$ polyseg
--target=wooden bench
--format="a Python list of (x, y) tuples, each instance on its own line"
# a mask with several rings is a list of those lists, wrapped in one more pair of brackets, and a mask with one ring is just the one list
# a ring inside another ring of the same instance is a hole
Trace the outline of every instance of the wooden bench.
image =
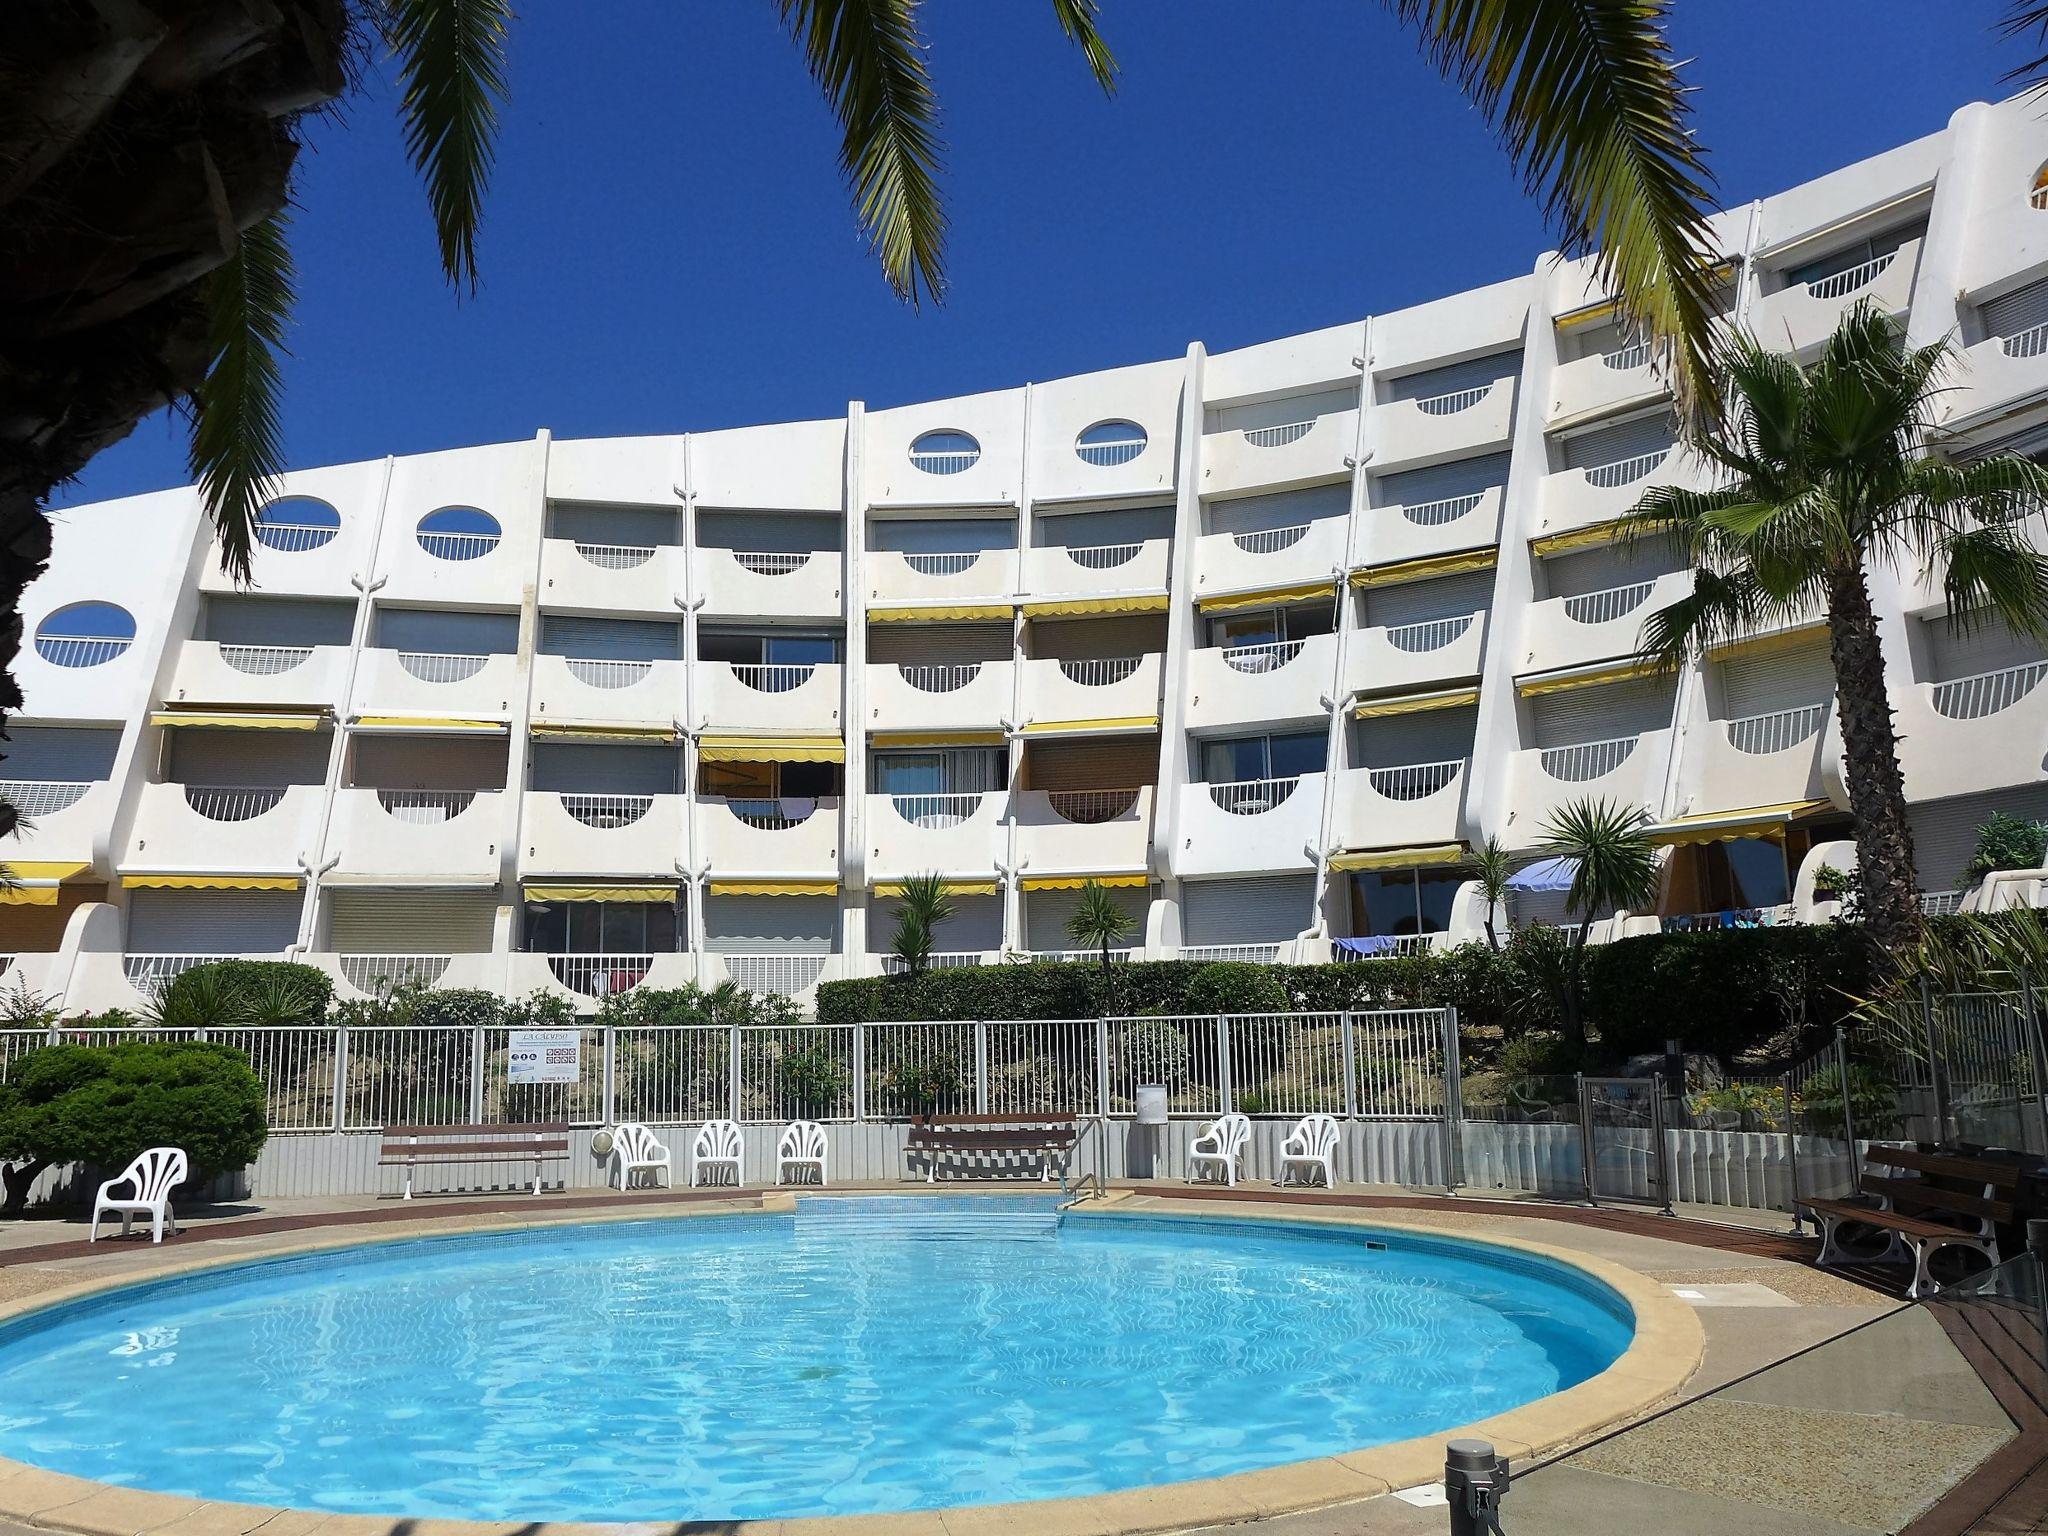
[[(1996, 1227), (2016, 1219), (2015, 1197), (2023, 1172), (2018, 1166), (1976, 1157), (1878, 1145), (1862, 1154), (1866, 1166), (1857, 1198), (1844, 1200), (1800, 1200), (1798, 1204), (1812, 1213), (1822, 1224), (1823, 1246), (1817, 1262), (1824, 1266), (1855, 1258), (1841, 1245), (1840, 1232), (1845, 1225), (1865, 1226), (1890, 1234), (1892, 1253), (1903, 1247), (1911, 1252), (1916, 1270), (1908, 1294), (1915, 1299), (1939, 1287), (1929, 1273), (1929, 1260), (1940, 1248), (1957, 1246), (1975, 1249), (1994, 1265), (1999, 1261)], [(1903, 1171), (1911, 1177), (1868, 1172), (1871, 1167)]]
[(545, 1164), (567, 1162), (570, 1144), (567, 1125), (562, 1123), (512, 1124), (385, 1125), (378, 1166), (403, 1166), (403, 1199), (412, 1199), (415, 1168), (419, 1166), (530, 1163), (533, 1167), (532, 1193), (540, 1194)]
[(1079, 1137), (1079, 1120), (1072, 1113), (1031, 1115), (923, 1115), (913, 1118), (905, 1153), (924, 1152), (927, 1156), (927, 1183), (934, 1183), (940, 1156), (945, 1153), (1037, 1153), (1043, 1179), (1050, 1182), (1054, 1156), (1058, 1157), (1061, 1190), (1067, 1186), (1069, 1156)]

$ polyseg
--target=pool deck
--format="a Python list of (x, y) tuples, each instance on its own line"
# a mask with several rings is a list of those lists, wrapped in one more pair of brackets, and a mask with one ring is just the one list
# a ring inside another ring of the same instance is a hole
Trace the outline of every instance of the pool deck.
[[(1765, 1536), (1861, 1536), (1904, 1529), (1925, 1536), (1972, 1530), (2027, 1532), (2028, 1484), (2042, 1473), (2032, 1447), (2048, 1425), (1994, 1385), (1996, 1349), (1956, 1343), (1954, 1323), (1932, 1307), (1885, 1321), (1885, 1370), (1842, 1366), (1858, 1346), (1851, 1339), (1699, 1404), (1689, 1400), (1898, 1310), (1896, 1297), (1862, 1282), (1896, 1273), (1848, 1276), (1811, 1267), (1814, 1243), (1773, 1225), (1733, 1225), (1631, 1210), (1482, 1197), (1461, 1199), (1344, 1185), (1329, 1193), (1137, 1183), (1112, 1188), (1104, 1210), (1353, 1222), (1468, 1235), (1566, 1258), (1621, 1288), (1639, 1312), (1638, 1348), (1603, 1376), (1481, 1427), (1519, 1466), (1601, 1437), (1683, 1399), (1690, 1404), (1515, 1484), (1510, 1531), (1588, 1536), (1740, 1531)], [(362, 1241), (498, 1227), (784, 1208), (789, 1192), (753, 1188), (392, 1199), (257, 1200), (189, 1214), (183, 1235), (156, 1248), (143, 1241), (83, 1243), (83, 1223), (61, 1219), (0, 1222), (0, 1313), (165, 1271)], [(1439, 1476), (1443, 1436), (1257, 1473), (1078, 1500), (870, 1517), (630, 1528), (774, 1536), (832, 1532), (836, 1536), (1078, 1536), (1250, 1526), (1274, 1536), (1443, 1531), (1447, 1514), (1414, 1489)], [(0, 1461), (0, 1536), (31, 1529), (99, 1536), (248, 1536), (451, 1536), (579, 1530), (247, 1509), (112, 1489)], [(893, 1183), (833, 1189), (930, 1194), (928, 1186)], [(1796, 1368), (1804, 1385), (1788, 1402), (1780, 1383)], [(1981, 1503), (2000, 1523), (1980, 1525), (1969, 1511)]]

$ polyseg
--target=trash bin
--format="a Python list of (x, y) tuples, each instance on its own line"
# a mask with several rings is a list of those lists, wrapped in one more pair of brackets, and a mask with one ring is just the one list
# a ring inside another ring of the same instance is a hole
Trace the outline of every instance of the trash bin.
[(1163, 1084), (1139, 1084), (1135, 1096), (1136, 1122), (1139, 1128), (1139, 1137), (1145, 1150), (1145, 1178), (1158, 1177), (1168, 1171), (1165, 1149), (1165, 1129), (1168, 1123), (1167, 1090)]

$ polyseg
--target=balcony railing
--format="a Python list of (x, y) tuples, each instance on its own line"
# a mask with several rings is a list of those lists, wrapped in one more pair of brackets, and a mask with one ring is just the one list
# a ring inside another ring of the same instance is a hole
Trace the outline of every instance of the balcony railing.
[[(1033, 963), (1101, 963), (1102, 951), (1098, 949), (1089, 950), (1071, 949), (1041, 950), (1035, 949), (1029, 952), (1028, 959)], [(1127, 963), (1133, 959), (1137, 951), (1133, 948), (1112, 947), (1108, 952), (1111, 963)]]
[(1479, 403), (1492, 391), (1494, 384), (1489, 383), (1427, 397), (1417, 398), (1412, 402), (1421, 413), (1433, 416), (1444, 416), (1458, 413)]
[(578, 794), (564, 793), (558, 797), (564, 811), (573, 819), (586, 826), (601, 830), (609, 830), (632, 825), (642, 819), (652, 807), (654, 797), (649, 795)]
[(891, 799), (896, 812), (905, 822), (925, 829), (944, 829), (964, 823), (976, 813), (984, 796), (983, 792), (922, 794), (892, 794)]
[(654, 961), (653, 954), (550, 953), (545, 956), (554, 978), (565, 987), (582, 995), (600, 998), (629, 990), (644, 980)]
[(1442, 526), (1458, 520), (1478, 506), (1484, 496), (1483, 492), (1452, 496), (1421, 503), (1400, 506), (1399, 510), (1404, 519), (1417, 526)]
[(1560, 782), (1579, 783), (1603, 777), (1617, 770), (1633, 753), (1640, 738), (1630, 736), (1542, 750), (1539, 755), (1540, 766), (1547, 776)]
[(486, 654), (448, 653), (431, 653), (400, 651), (397, 655), (401, 667), (407, 674), (421, 681), (436, 684), (448, 684), (466, 680), (481, 672), (491, 658)]
[(196, 813), (210, 820), (221, 822), (242, 822), (259, 817), (277, 806), (287, 792), (287, 786), (220, 786), (188, 784), (183, 786), (186, 802)]
[(2048, 352), (2048, 322), (2044, 322), (2000, 339), (2000, 349), (2005, 356), (2024, 359), (2040, 356)]
[(970, 449), (944, 450), (910, 450), (908, 457), (914, 467), (933, 474), (951, 474), (963, 472), (976, 464), (981, 456), (979, 447)]
[(281, 674), (295, 669), (310, 659), (314, 649), (309, 646), (283, 647), (221, 644), (218, 649), (221, 660), (232, 669), (246, 674), (264, 676)]
[(1766, 755), (1789, 749), (1811, 739), (1821, 730), (1826, 706), (1816, 704), (1732, 719), (1726, 722), (1728, 740), (1735, 750), (1750, 755)]
[(1244, 961), (1256, 963), (1271, 963), (1276, 960), (1282, 946), (1277, 943), (1252, 943), (1197, 946), (1181, 946), (1178, 957), (1185, 960), (1208, 962), (1213, 961)]
[(805, 824), (818, 810), (820, 802), (816, 799), (784, 798), (782, 799), (728, 799), (725, 803), (730, 814), (748, 826), (767, 831), (785, 831)]
[(767, 576), (788, 575), (800, 569), (812, 558), (810, 552), (754, 552), (732, 551), (732, 558), (743, 568), (755, 574)]
[(1299, 654), (1305, 644), (1305, 640), (1287, 640), (1221, 648), (1221, 656), (1226, 665), (1237, 672), (1256, 675), (1272, 672), (1287, 664)]
[(1670, 449), (1659, 449), (1608, 463), (1585, 468), (1583, 473), (1589, 485), (1599, 488), (1613, 488), (1632, 483), (1649, 475), (1670, 456)]
[(338, 965), (344, 980), (359, 991), (375, 995), (403, 986), (430, 987), (438, 983), (452, 963), (453, 955), (411, 954), (349, 954), (338, 956)]
[(930, 693), (948, 693), (966, 687), (976, 679), (982, 670), (982, 664), (922, 664), (898, 663), (898, 670), (906, 684), (917, 690)]
[(1116, 657), (1110, 658), (1060, 659), (1059, 665), (1062, 675), (1078, 685), (1092, 687), (1111, 686), (1124, 681), (1136, 673), (1142, 657)]
[(632, 686), (651, 674), (652, 661), (564, 657), (564, 666), (572, 677), (588, 686), (604, 690), (617, 690)]
[(133, 644), (132, 637), (39, 636), (33, 641), (39, 657), (54, 665), (70, 668), (84, 668), (100, 665), (125, 653)]
[(1650, 361), (1651, 347), (1647, 340), (1634, 342), (1600, 354), (1600, 361), (1605, 368), (1615, 371), (1627, 371), (1643, 367)]
[(791, 664), (751, 663), (735, 663), (730, 666), (735, 679), (748, 688), (765, 693), (782, 693), (796, 690), (807, 683), (816, 670), (816, 663)]
[(469, 808), (478, 791), (470, 790), (378, 789), (376, 793), (381, 806), (394, 820), (417, 825), (437, 825), (453, 819)]
[(1455, 617), (1421, 622), (1388, 628), (1384, 633), (1388, 643), (1395, 649), (1412, 654), (1431, 652), (1446, 647), (1461, 638), (1471, 627), (1476, 616), (1469, 614)]
[(816, 983), (822, 974), (827, 957), (821, 954), (785, 953), (726, 953), (723, 958), (728, 976), (737, 985), (751, 992), (792, 996), (797, 995)]
[(1299, 776), (1238, 781), (1211, 782), (1208, 787), (1213, 803), (1230, 814), (1248, 816), (1262, 814), (1276, 808), (1290, 797), (1298, 785)]
[(960, 552), (932, 552), (904, 553), (902, 557), (906, 565), (913, 571), (930, 576), (946, 576), (962, 574), (974, 566), (980, 557), (979, 551)]
[(1312, 418), (1307, 420), (1244, 430), (1243, 437), (1250, 446), (1261, 448), (1284, 446), (1298, 441), (1311, 431), (1319, 418)]
[(1569, 620), (1582, 625), (1604, 624), (1620, 618), (1639, 608), (1649, 597), (1654, 587), (1654, 581), (1641, 581), (1569, 597), (1563, 600), (1563, 611)]
[(1047, 797), (1050, 808), (1065, 821), (1077, 824), (1099, 824), (1113, 821), (1129, 813), (1136, 805), (1140, 792), (1137, 788), (1049, 791)]
[(268, 548), (282, 552), (302, 552), (321, 547), (333, 540), (338, 532), (338, 527), (315, 524), (285, 523), (264, 521), (259, 519), (254, 526), (253, 532), (258, 542)]
[(1890, 266), (1897, 257), (1897, 249), (1872, 258), (1846, 270), (1813, 280), (1804, 285), (1808, 294), (1817, 299), (1834, 299), (1848, 296), (1870, 284)]
[(174, 977), (197, 966), (234, 957), (228, 954), (216, 953), (187, 954), (141, 953), (123, 955), (123, 971), (125, 979), (146, 997), (154, 997)]
[(1082, 461), (1094, 467), (1113, 467), (1129, 462), (1137, 457), (1147, 445), (1148, 438), (1140, 436), (1132, 438), (1120, 438), (1077, 444), (1076, 451)]
[(432, 532), (421, 531), (416, 534), (418, 542), (426, 552), (438, 559), (456, 562), (474, 560), (488, 554), (498, 546), (501, 536), (495, 533)]
[(2048, 673), (2048, 660), (2017, 665), (1937, 684), (1932, 691), (1932, 706), (1944, 718), (1964, 720), (1984, 718), (2011, 707), (2029, 694)]
[(1231, 536), (1235, 545), (1243, 552), (1255, 554), (1273, 553), (1292, 546), (1309, 534), (1311, 525), (1306, 523), (1271, 529), (1235, 532)]
[(1458, 779), (1465, 765), (1462, 759), (1434, 763), (1373, 768), (1367, 770), (1368, 780), (1375, 793), (1385, 799), (1397, 801), (1415, 801), (1434, 795)]
[(1070, 560), (1078, 566), (1095, 570), (1113, 569), (1128, 563), (1137, 557), (1143, 547), (1141, 541), (1093, 546), (1065, 546), (1065, 552)]
[[(927, 968), (934, 970), (954, 970), (980, 966), (986, 957), (981, 951), (941, 952), (934, 951), (926, 957)], [(882, 970), (887, 974), (907, 974), (909, 967), (907, 961), (895, 954), (886, 954), (881, 957)]]
[(0, 798), (13, 805), (22, 816), (33, 818), (58, 813), (77, 803), (94, 785), (94, 781), (36, 781), (0, 780)]
[(586, 543), (577, 540), (575, 547), (579, 555), (590, 564), (604, 569), (615, 570), (631, 569), (646, 563), (654, 557), (657, 548), (650, 546), (634, 546)]

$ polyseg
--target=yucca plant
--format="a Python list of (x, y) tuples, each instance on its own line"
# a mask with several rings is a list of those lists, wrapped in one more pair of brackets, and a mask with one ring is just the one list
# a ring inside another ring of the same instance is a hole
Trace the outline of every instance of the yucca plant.
[(1637, 909), (1654, 903), (1658, 886), (1658, 870), (1653, 846), (1645, 835), (1651, 819), (1641, 807), (1604, 800), (1586, 799), (1560, 807), (1542, 829), (1543, 855), (1574, 860), (1576, 869), (1566, 897), (1567, 910), (1580, 920), (1572, 933), (1565, 967), (1562, 1020), (1567, 1038), (1580, 1045), (1586, 1040), (1583, 1015), (1583, 955), (1592, 922), (1601, 910), (1611, 908)]
[(938, 928), (954, 915), (955, 909), (944, 877), (936, 872), (906, 878), (898, 901), (897, 922), (891, 945), (892, 953), (903, 963), (904, 973), (912, 978), (928, 970)]
[(1119, 902), (1112, 890), (1091, 879), (1083, 883), (1075, 907), (1065, 922), (1066, 936), (1077, 949), (1099, 949), (1101, 965), (1106, 975), (1111, 967), (1111, 948), (1120, 946), (1132, 928), (1132, 917)]
[(1500, 944), (1496, 929), (1495, 913), (1507, 902), (1512, 869), (1509, 855), (1497, 836), (1488, 835), (1474, 857), (1476, 882), (1486, 906), (1484, 928), (1490, 949), (1498, 953)]

